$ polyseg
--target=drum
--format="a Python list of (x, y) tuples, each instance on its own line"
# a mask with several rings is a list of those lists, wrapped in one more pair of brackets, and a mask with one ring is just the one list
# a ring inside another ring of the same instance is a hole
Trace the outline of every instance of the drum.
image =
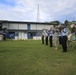
[(72, 34), (69, 35), (68, 38), (69, 41), (76, 41), (76, 35), (72, 33)]

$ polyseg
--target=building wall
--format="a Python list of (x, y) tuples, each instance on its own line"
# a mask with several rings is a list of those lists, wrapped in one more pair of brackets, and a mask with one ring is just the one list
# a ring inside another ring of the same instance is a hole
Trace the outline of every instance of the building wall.
[(45, 25), (45, 29), (51, 30), (50, 29), (52, 26), (53, 28), (53, 25)]
[(49, 30), (52, 26), (53, 28), (53, 25), (49, 25), (39, 24), (31, 24), (30, 29), (33, 30), (42, 30), (44, 29), (42, 28), (47, 29)]
[(19, 25), (19, 29), (23, 30), (27, 30), (27, 24), (17, 24)]
[[(49, 31), (50, 27), (52, 27), (53, 25), (49, 25), (49, 24), (35, 24), (35, 23), (34, 24), (29, 23), (28, 25), (27, 23), (9, 23), (9, 22), (8, 23), (4, 23), (2, 24), (2, 28), (7, 28), (9, 30), (10, 29), (10, 30), (13, 30), (14, 33), (15, 33), (15, 40), (21, 40), (22, 39), (22, 40), (25, 40), (28, 39), (29, 36), (28, 35), (30, 33), (31, 35), (33, 35), (33, 38), (36, 38), (36, 36), (34, 35), (33, 34), (36, 32), (36, 30), (40, 31), (40, 32), (37, 32), (37, 33), (40, 33), (42, 29), (43, 30), (43, 27), (44, 29), (48, 29)], [(39, 35), (37, 36), (37, 40), (38, 38), (40, 39), (40, 36)], [(28, 33), (28, 31), (31, 31), (32, 30), (31, 34), (30, 32)], [(16, 31), (14, 31), (15, 29)], [(32, 31), (35, 30), (35, 31)], [(25, 31), (27, 31), (25, 32)], [(16, 34), (17, 34), (17, 35)]]
[(43, 24), (44, 25), (40, 24), (38, 25), (37, 26), (37, 30), (43, 30), (44, 27), (45, 29), (45, 25)]
[[(17, 23), (6, 23), (8, 24), (4, 23), (3, 22), (2, 28), (13, 29), (26, 30), (28, 29), (28, 24), (23, 24), (19, 23), (21, 24)], [(52, 26), (54, 25), (49, 25), (39, 24), (30, 24), (30, 30), (42, 30), (43, 28), (46, 29), (50, 29), (51, 26)]]
[(9, 26), (8, 29), (18, 29), (18, 24), (13, 24), (11, 23), (7, 25)]
[(32, 30), (36, 30), (36, 24), (31, 24), (30, 29)]
[(23, 32), (19, 32), (19, 40), (26, 40), (27, 38), (27, 33)]
[(2, 28), (13, 29), (18, 29), (23, 30), (27, 30), (27, 24), (23, 24), (15, 23), (6, 23), (8, 24), (4, 23), (3, 22)]
[(7, 28), (8, 30), (8, 26), (9, 27), (7, 23), (2, 23), (2, 28)]
[(0, 34), (0, 40), (3, 40), (3, 35)]
[(31, 24), (31, 30), (42, 30), (45, 26), (46, 25), (40, 24)]

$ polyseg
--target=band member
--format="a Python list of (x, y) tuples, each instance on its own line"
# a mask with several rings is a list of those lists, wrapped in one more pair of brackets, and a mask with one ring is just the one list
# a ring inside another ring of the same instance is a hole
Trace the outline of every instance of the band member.
[(59, 44), (61, 44), (61, 35), (62, 37), (61, 30), (61, 26), (59, 26)]
[(57, 51), (58, 48), (58, 44), (59, 38), (58, 34), (59, 36), (59, 31), (58, 26), (55, 26), (54, 33), (54, 42), (55, 48)]
[(62, 41), (61, 42), (63, 50), (63, 52), (67, 52), (67, 35), (68, 31), (66, 27), (63, 27), (62, 31), (61, 29), (62, 38), (61, 39)]
[(49, 33), (49, 39), (50, 47), (54, 46), (52, 44), (53, 34), (53, 30), (51, 26)]
[(48, 30), (46, 30), (45, 35), (45, 40), (47, 46), (48, 44)]
[(59, 44), (61, 44), (61, 38), (62, 34), (61, 36), (61, 31), (59, 31)]
[(41, 36), (42, 38), (41, 37), (42, 40), (42, 44), (44, 44), (44, 33), (43, 31)]

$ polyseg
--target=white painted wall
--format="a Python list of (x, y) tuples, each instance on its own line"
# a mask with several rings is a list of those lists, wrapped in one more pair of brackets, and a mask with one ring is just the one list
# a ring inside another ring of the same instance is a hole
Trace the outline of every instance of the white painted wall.
[(43, 28), (48, 29), (52, 26), (51, 25), (47, 25), (39, 24), (31, 24), (30, 29), (33, 30), (42, 30)]
[(23, 40), (27, 39), (27, 33), (23, 32), (19, 32), (19, 37), (18, 35), (19, 39), (19, 40)]
[(15, 40), (19, 40), (19, 37), (17, 36), (15, 36)]
[(31, 24), (30, 29), (33, 30), (42, 30), (44, 27), (44, 29), (48, 29), (49, 30), (52, 26), (53, 28), (53, 25), (49, 25), (37, 24)]
[(19, 29), (23, 30), (27, 30), (27, 24), (19, 24)]
[(27, 37), (27, 33), (25, 33), (25, 39), (29, 39)]
[(0, 40), (3, 40), (3, 35), (0, 34)]
[(30, 24), (30, 29), (32, 30), (36, 30), (36, 24)]
[[(5, 22), (2, 27), (2, 28), (13, 29), (14, 29), (27, 30), (27, 24), (23, 24), (15, 23), (11, 23), (7, 24), (9, 23), (5, 24)], [(51, 26), (52, 26), (54, 25), (49, 25), (39, 24), (30, 24), (30, 30), (42, 30), (43, 28), (46, 29), (50, 29)]]
[(3, 22), (2, 28), (7, 28), (8, 30), (8, 24), (4, 23)]
[(53, 25), (45, 25), (45, 29), (51, 30), (50, 29), (52, 26), (53, 28)]
[(9, 23), (8, 27), (9, 25), (8, 29), (18, 29), (18, 24), (13, 23)]
[(5, 27), (9, 29), (15, 29), (26, 30), (27, 28), (27, 24), (22, 24), (14, 23), (11, 23), (7, 24), (3, 24), (3, 28), (5, 28)]
[(46, 26), (44, 25), (39, 24), (38, 26), (37, 24), (37, 30), (44, 30), (42, 29)]
[(30, 29), (33, 30), (42, 30), (44, 27), (44, 25), (40, 24), (31, 24)]

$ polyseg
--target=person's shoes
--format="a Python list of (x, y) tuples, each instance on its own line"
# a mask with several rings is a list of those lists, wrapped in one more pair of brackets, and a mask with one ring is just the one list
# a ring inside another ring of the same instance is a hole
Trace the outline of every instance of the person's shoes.
[(61, 51), (65, 53), (66, 52), (68, 51)]

